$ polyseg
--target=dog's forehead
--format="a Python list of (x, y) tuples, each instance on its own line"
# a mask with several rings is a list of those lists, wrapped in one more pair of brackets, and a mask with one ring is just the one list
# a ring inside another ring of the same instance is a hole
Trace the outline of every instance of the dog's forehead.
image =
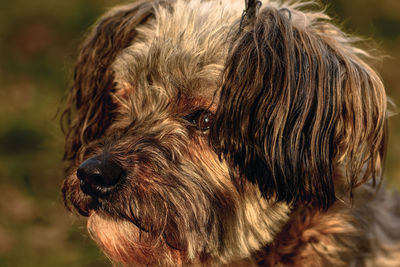
[(220, 83), (220, 78), (228, 48), (231, 35), (232, 27), (240, 18), (243, 7), (242, 1), (184, 1), (178, 0), (172, 4), (172, 8), (157, 7), (155, 17), (137, 28), (138, 34), (132, 44), (121, 52), (113, 65), (116, 81), (120, 88), (138, 92), (142, 90), (165, 90), (163, 94), (172, 97), (178, 93), (193, 96), (210, 98)]

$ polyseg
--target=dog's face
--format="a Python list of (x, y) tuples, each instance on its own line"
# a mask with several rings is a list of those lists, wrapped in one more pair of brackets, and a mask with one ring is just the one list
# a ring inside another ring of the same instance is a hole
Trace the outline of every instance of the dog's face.
[[(213, 123), (217, 100), (214, 96), (220, 85), (220, 79), (228, 49), (231, 26), (240, 16), (241, 5), (232, 9), (226, 6), (217, 5), (215, 10), (215, 3), (183, 2), (174, 5), (174, 14), (166, 8), (157, 7), (156, 15), (137, 26), (135, 40), (123, 48), (113, 47), (120, 50), (107, 68), (113, 69), (113, 81), (108, 84), (113, 87), (108, 95), (98, 101), (109, 101), (108, 111), (104, 111), (106, 103), (96, 103), (96, 95), (89, 104), (99, 112), (107, 112), (107, 118), (92, 119), (95, 124), (108, 124), (103, 133), (85, 142), (74, 156), (76, 160), (64, 185), (64, 193), (69, 202), (83, 215), (88, 216), (88, 228), (93, 237), (110, 257), (117, 262), (168, 265), (186, 261), (199, 262), (215, 256), (219, 260), (248, 257), (250, 253), (271, 240), (286, 218), (287, 205), (278, 203), (268, 205), (255, 185), (242, 183), (237, 174), (215, 153), (208, 140), (209, 130)], [(109, 32), (97, 33), (121, 38), (122, 30), (113, 25)], [(111, 18), (121, 16), (133, 7), (127, 7), (111, 12)], [(78, 75), (88, 75), (84, 78), (93, 82), (94, 74), (91, 70)], [(107, 23), (107, 15), (96, 29), (101, 32), (102, 23)], [(94, 36), (92, 42), (100, 42), (101, 36)], [(147, 6), (143, 5), (137, 12), (144, 12)], [(98, 110), (97, 104), (103, 106), (103, 110)]]
[[(355, 93), (372, 100), (368, 105), (375, 106), (384, 96), (362, 70), (367, 69), (355, 55), (353, 65), (340, 61), (339, 53), (357, 54), (344, 39), (334, 36), (329, 44), (328, 36), (335, 28), (313, 26), (323, 15), (311, 13), (307, 16), (294, 10), (280, 9), (273, 4), (260, 12), (260, 19), (238, 33), (243, 1), (197, 1), (145, 1), (115, 9), (102, 18), (84, 44), (76, 67), (70, 105), (65, 114), (68, 121), (66, 157), (73, 162), (63, 186), (66, 204), (88, 218), (88, 228), (93, 237), (113, 261), (122, 263), (171, 265), (209, 261), (226, 262), (245, 258), (269, 243), (287, 220), (290, 205), (313, 201), (326, 208), (335, 199), (333, 175), (338, 175), (336, 168), (346, 169), (349, 159), (354, 159), (373, 173), (380, 158), (384, 107), (378, 107), (370, 114), (363, 114), (347, 122), (345, 117), (354, 110), (357, 101), (346, 95), (346, 88), (362, 82), (366, 92)], [(370, 128), (374, 121), (376, 133), (367, 133), (359, 139), (348, 125), (360, 123)], [(360, 77), (348, 82), (346, 71), (360, 72)], [(314, 42), (319, 33), (325, 37), (322, 42)], [(75, 119), (70, 120), (73, 109), (77, 109)], [(357, 142), (358, 150), (350, 146), (350, 142)], [(359, 171), (360, 166), (353, 162), (351, 167)], [(317, 74), (333, 76), (327, 80)], [(326, 55), (319, 55), (323, 48)], [(315, 44), (323, 46), (319, 51)], [(297, 49), (289, 51), (291, 45)]]

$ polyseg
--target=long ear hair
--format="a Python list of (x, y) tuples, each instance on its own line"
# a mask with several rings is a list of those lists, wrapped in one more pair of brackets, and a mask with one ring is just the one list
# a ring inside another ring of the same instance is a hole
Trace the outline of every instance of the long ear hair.
[(246, 28), (232, 44), (226, 63), (214, 125), (210, 132), (210, 141), (218, 153), (239, 170), (244, 177), (259, 186), (264, 198), (291, 203), (312, 203), (322, 208), (328, 208), (336, 199), (334, 188), (336, 174), (341, 170), (345, 176), (350, 189), (370, 178), (380, 175), (386, 144), (386, 96), (380, 77), (361, 59), (368, 57), (366, 53), (354, 47), (352, 40), (329, 22), (329, 18), (321, 13), (304, 13), (295, 9), (267, 7), (260, 12), (253, 25)]
[(113, 119), (113, 110), (116, 108), (112, 101), (110, 93), (115, 90), (114, 75), (111, 66), (120, 51), (130, 45), (137, 34), (135, 28), (139, 25), (146, 22), (150, 17), (154, 16), (154, 7), (164, 1), (158, 0), (151, 1), (139, 1), (133, 4), (114, 9), (104, 16), (100, 20), (86, 39), (82, 47), (75, 67), (73, 85), (68, 95), (67, 106), (62, 115), (61, 121), (63, 130), (65, 134), (65, 149), (64, 160), (75, 160), (78, 151), (81, 147), (102, 136), (107, 128), (111, 123)]

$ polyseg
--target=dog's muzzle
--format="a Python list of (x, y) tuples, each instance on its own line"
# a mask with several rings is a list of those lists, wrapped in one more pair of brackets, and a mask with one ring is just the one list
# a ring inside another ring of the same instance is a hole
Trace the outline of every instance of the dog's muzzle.
[(82, 191), (86, 194), (96, 198), (102, 197), (106, 195), (115, 189), (117, 185), (121, 182), (126, 175), (126, 173), (122, 167), (116, 162), (105, 155), (99, 155), (101, 156), (92, 157), (86, 160), (81, 164), (77, 170), (77, 176), (80, 181), (80, 187)]

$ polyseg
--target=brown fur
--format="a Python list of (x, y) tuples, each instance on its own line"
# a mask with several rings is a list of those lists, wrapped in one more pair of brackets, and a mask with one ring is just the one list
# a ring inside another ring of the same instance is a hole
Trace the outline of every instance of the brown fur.
[[(243, 1), (154, 0), (138, 2), (110, 10), (95, 26), (83, 44), (75, 69), (74, 81), (63, 118), (66, 134), (66, 158), (71, 164), (62, 188), (66, 206), (88, 217), (88, 231), (112, 262), (125, 265), (192, 266), (226, 265), (233, 266), (397, 266), (400, 255), (399, 198), (374, 188), (375, 180), (381, 178), (386, 145), (386, 95), (380, 78), (367, 63), (369, 55), (355, 46), (355, 40), (331, 24), (329, 18), (321, 12), (306, 11), (307, 5), (264, 1), (262, 8), (253, 10), (241, 20)], [(85, 174), (83, 167), (86, 163), (101, 162), (94, 173)]]

